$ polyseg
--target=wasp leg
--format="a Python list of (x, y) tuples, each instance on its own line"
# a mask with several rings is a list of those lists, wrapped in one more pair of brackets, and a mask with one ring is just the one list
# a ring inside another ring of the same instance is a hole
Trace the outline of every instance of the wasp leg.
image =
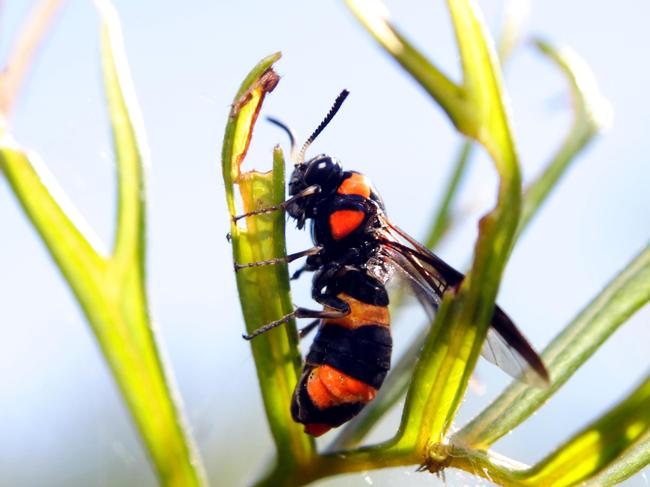
[[(324, 310), (314, 310), (298, 307), (292, 312), (277, 320), (267, 324), (256, 330), (249, 335), (242, 335), (246, 340), (250, 340), (292, 319), (298, 318), (334, 319), (346, 317), (351, 311), (349, 304), (336, 296), (323, 289), (326, 288), (327, 281), (341, 269), (342, 264), (338, 262), (331, 262), (314, 275), (313, 283), (312, 296), (315, 301), (327, 308)], [(311, 323), (305, 328), (310, 328), (305, 332), (308, 333), (315, 325)]]
[(290, 204), (303, 197), (310, 196), (319, 193), (322, 189), (317, 185), (313, 185), (308, 187), (286, 200), (280, 204), (238, 215), (232, 217), (234, 222), (246, 217), (263, 214), (270, 213), (277, 211), (285, 211)]
[(317, 270), (321, 268), (323, 264), (322, 261), (322, 256), (319, 252), (319, 254), (315, 254), (308, 257), (304, 265), (295, 271), (289, 280), (296, 280), (301, 276), (303, 272), (312, 272)]
[(318, 246), (288, 255), (284, 257), (266, 260), (243, 264), (234, 263), (234, 269), (236, 272), (242, 269), (246, 268), (263, 266), (268, 265), (274, 265), (286, 263), (289, 263), (293, 261), (306, 256), (310, 256), (318, 254), (322, 249), (322, 247)]
[(303, 272), (309, 272), (310, 270), (307, 264), (305, 264), (299, 268), (291, 275), (290, 280), (295, 280), (299, 279)]
[(298, 335), (300, 340), (301, 339), (308, 335), (310, 333), (319, 325), (321, 321), (320, 319), (316, 319), (304, 327), (298, 330)]
[(250, 340), (264, 333), (293, 319), (306, 318), (331, 319), (340, 318), (346, 316), (350, 311), (349, 306), (344, 310), (314, 310), (298, 307), (292, 312), (275, 321), (269, 323), (259, 328), (250, 334), (248, 335), (243, 335), (243, 339)]

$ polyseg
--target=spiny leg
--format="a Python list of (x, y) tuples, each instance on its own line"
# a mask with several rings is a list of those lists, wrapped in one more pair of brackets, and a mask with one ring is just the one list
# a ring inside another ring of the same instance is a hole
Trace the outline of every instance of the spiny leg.
[(341, 318), (345, 316), (350, 312), (349, 308), (344, 310), (333, 310), (329, 311), (319, 310), (314, 310), (298, 307), (292, 312), (275, 321), (269, 323), (259, 328), (250, 334), (248, 335), (243, 335), (243, 339), (250, 340), (264, 333), (293, 319), (305, 318), (332, 319)]
[(263, 266), (268, 265), (274, 265), (286, 263), (289, 263), (300, 258), (307, 256), (315, 255), (319, 253), (323, 247), (317, 246), (298, 252), (283, 257), (271, 259), (249, 263), (243, 264), (234, 263), (234, 269), (236, 272), (242, 269), (246, 268)]
[(280, 204), (238, 215), (232, 217), (234, 222), (246, 217), (286, 210), (287, 206), (299, 199), (319, 193), (321, 190), (320, 186), (316, 185), (312, 185), (299, 192), (299, 193), (291, 197)]

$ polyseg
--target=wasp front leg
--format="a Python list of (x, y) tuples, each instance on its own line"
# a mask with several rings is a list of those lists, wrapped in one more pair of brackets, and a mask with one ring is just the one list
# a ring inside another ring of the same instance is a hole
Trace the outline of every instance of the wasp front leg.
[(238, 215), (232, 217), (235, 223), (241, 219), (252, 216), (271, 213), (278, 211), (286, 211), (287, 207), (301, 198), (308, 197), (319, 193), (321, 189), (319, 185), (313, 185), (306, 188), (278, 205), (272, 206), (265, 208)]

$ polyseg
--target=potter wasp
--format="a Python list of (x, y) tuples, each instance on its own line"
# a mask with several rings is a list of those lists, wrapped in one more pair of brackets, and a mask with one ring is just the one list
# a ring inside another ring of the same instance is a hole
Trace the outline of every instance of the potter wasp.
[[(358, 172), (344, 169), (338, 160), (323, 153), (305, 161), (305, 152), (339, 110), (349, 92), (344, 90), (338, 97), (326, 117), (298, 152), (292, 131), (276, 119), (268, 119), (286, 131), (290, 138), (294, 168), (289, 181), (289, 198), (280, 205), (239, 215), (235, 219), (276, 211), (285, 211), (301, 230), (309, 220), (314, 247), (279, 259), (235, 265), (237, 271), (250, 267), (289, 262), (306, 257), (305, 264), (294, 274), (294, 278), (306, 271), (313, 272), (312, 298), (323, 307), (320, 311), (298, 307), (291, 313), (243, 337), (249, 340), (294, 318), (311, 318), (315, 320), (300, 331), (301, 337), (317, 328), (317, 333), (304, 362), (301, 376), (293, 396), (291, 411), (294, 420), (305, 425), (305, 432), (316, 437), (350, 420), (375, 397), (390, 368), (392, 345), (386, 284), (395, 277), (402, 279), (431, 316), (437, 309), (445, 292), (460, 286), (464, 276), (402, 230), (387, 218), (383, 201), (370, 180)], [(499, 306), (495, 306), (482, 355), (509, 374), (523, 381), (538, 385), (548, 383), (548, 374), (541, 359), (511, 320)]]

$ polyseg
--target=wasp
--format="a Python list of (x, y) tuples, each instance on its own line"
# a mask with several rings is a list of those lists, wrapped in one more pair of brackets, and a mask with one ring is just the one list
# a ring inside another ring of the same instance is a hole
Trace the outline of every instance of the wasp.
[[(305, 152), (337, 113), (349, 93), (343, 90), (322, 122), (298, 152), (293, 133), (286, 125), (273, 118), (268, 119), (287, 132), (291, 143), (291, 156), (295, 165), (289, 181), (289, 198), (281, 204), (233, 217), (237, 219), (275, 211), (285, 211), (301, 229), (310, 221), (314, 247), (282, 258), (246, 264), (235, 264), (236, 271), (251, 267), (290, 262), (306, 256), (305, 264), (291, 277), (296, 278), (305, 271), (314, 272), (311, 297), (324, 308), (317, 310), (298, 307), (291, 313), (243, 337), (249, 340), (294, 318), (311, 318), (315, 320), (299, 331), (302, 338), (316, 328), (317, 333), (304, 362), (301, 376), (293, 394), (291, 413), (296, 422), (304, 424), (307, 435), (318, 436), (352, 419), (375, 397), (390, 368), (392, 347), (387, 283), (394, 278), (402, 279), (418, 299), (430, 316), (434, 315), (445, 292), (460, 285), (464, 276), (402, 230), (387, 218), (383, 200), (369, 178), (358, 172), (344, 169), (338, 159), (321, 153), (305, 162)], [(542, 360), (505, 312), (497, 305), (494, 310), (489, 331), (481, 354), (513, 377), (537, 385), (548, 383), (549, 377)]]

